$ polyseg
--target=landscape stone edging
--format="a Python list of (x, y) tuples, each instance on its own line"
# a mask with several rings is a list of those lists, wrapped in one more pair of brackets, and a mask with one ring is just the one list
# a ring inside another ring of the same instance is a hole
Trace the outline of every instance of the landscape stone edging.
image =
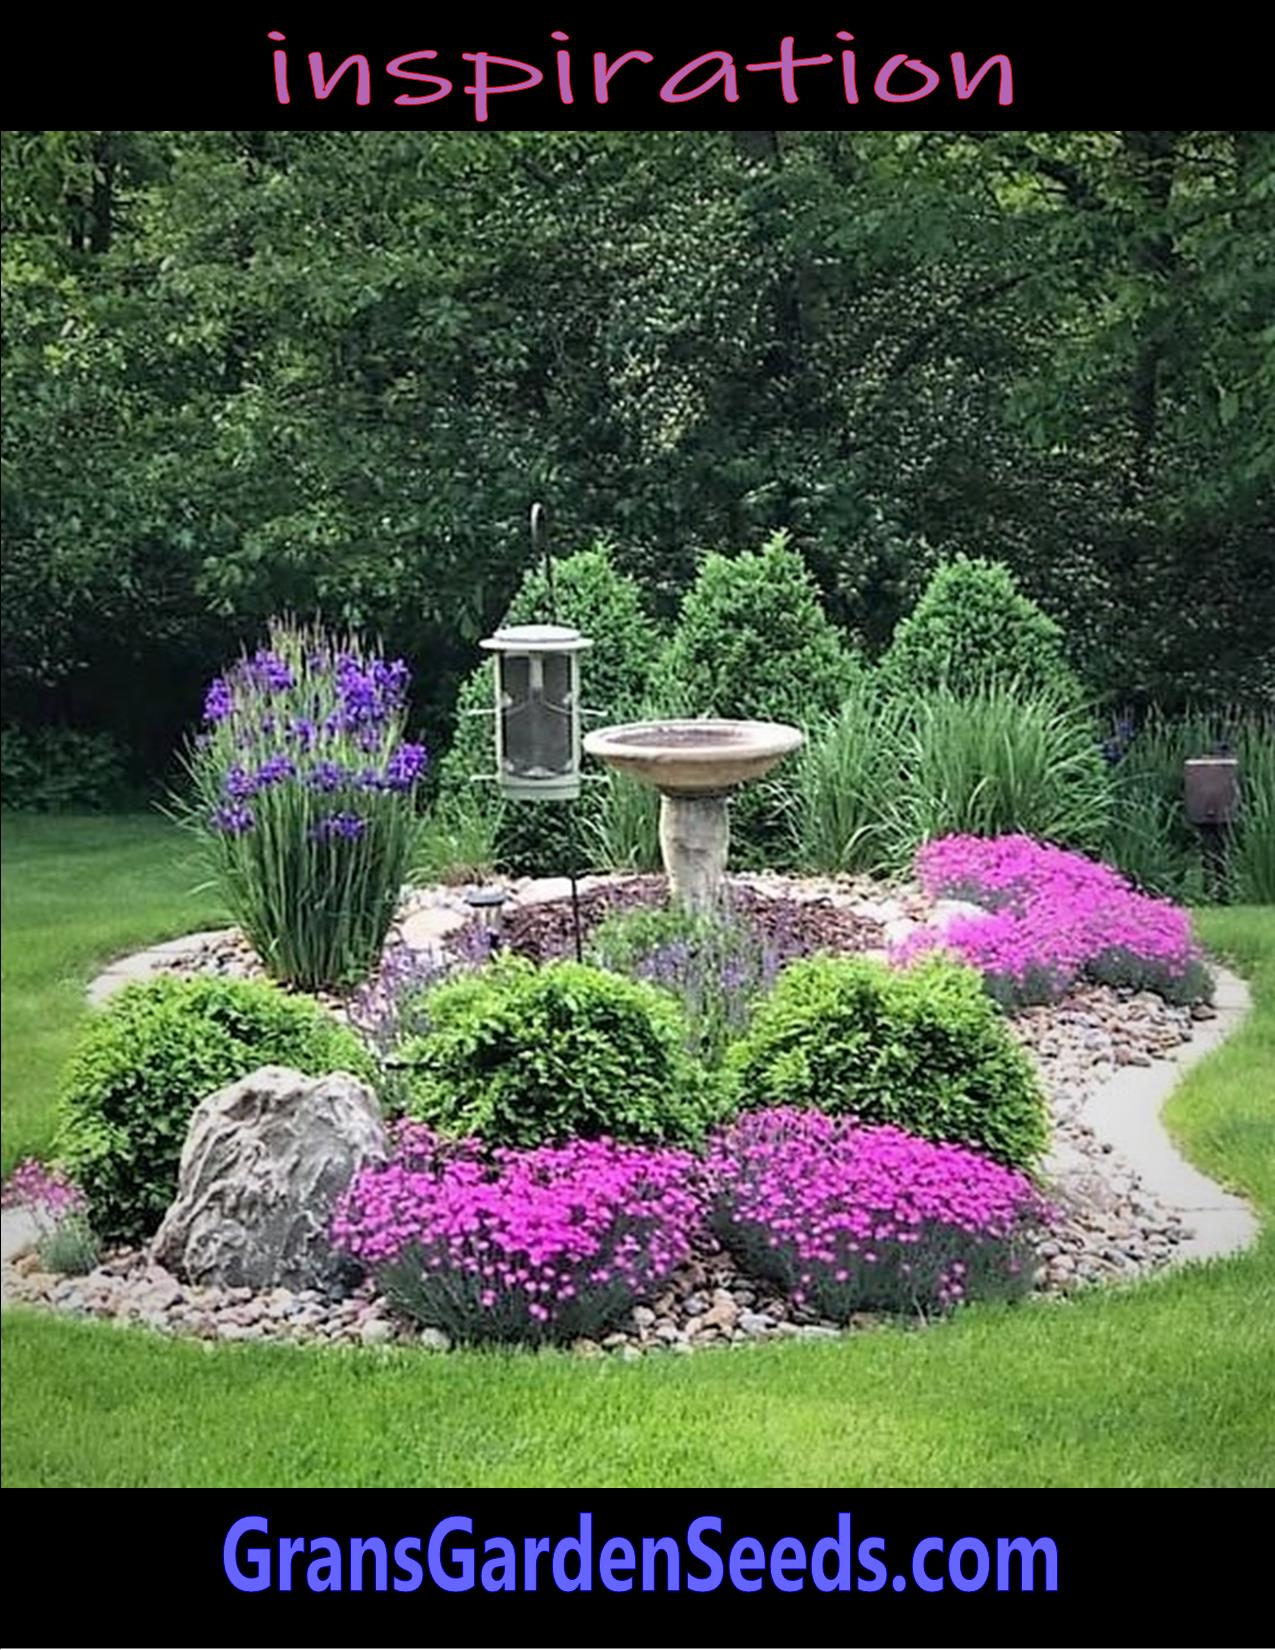
[[(1261, 1224), (1252, 1206), (1196, 1169), (1180, 1154), (1161, 1118), (1162, 1109), (1187, 1069), (1225, 1042), (1251, 1009), (1251, 994), (1244, 980), (1214, 963), (1216, 1019), (1194, 1023), (1192, 1039), (1149, 1066), (1121, 1066), (1086, 1097), (1080, 1114), (1098, 1139), (1127, 1161), (1155, 1200), (1186, 1215), (1193, 1234), (1178, 1245), (1170, 1267), (1238, 1252), (1256, 1241)], [(90, 983), (87, 996), (96, 1006), (126, 983), (147, 977), (186, 955), (196, 956), (205, 944), (234, 931), (213, 929), (173, 939), (117, 960)], [(441, 885), (417, 891), (406, 922), (428, 911), (440, 919), (434, 943), (466, 917), (459, 890)], [(3, 1212), (0, 1254), (5, 1260), (32, 1241), (32, 1218), (19, 1208)], [(531, 904), (561, 898), (568, 880), (544, 878), (525, 883), (513, 896), (518, 903)], [(593, 877), (581, 880), (582, 888), (619, 878)]]

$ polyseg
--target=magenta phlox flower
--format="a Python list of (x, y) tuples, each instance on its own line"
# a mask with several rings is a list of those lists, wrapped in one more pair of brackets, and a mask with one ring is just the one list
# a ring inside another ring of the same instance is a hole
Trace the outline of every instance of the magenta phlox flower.
[(463, 1340), (533, 1341), (569, 1339), (595, 1333), (659, 1290), (690, 1254), (693, 1237), (704, 1217), (696, 1160), (683, 1151), (622, 1145), (608, 1138), (532, 1148), (486, 1150), (478, 1140), (444, 1141), (421, 1124), (405, 1123), (396, 1128), (394, 1154), (387, 1164), (364, 1168), (338, 1205), (331, 1228), (334, 1245), (374, 1273), (387, 1294), (406, 1312)]
[(982, 972), (992, 993), (1008, 1007), (1056, 1000), (1080, 979), (1158, 991), (1172, 1001), (1191, 1001), (1208, 995), (1212, 984), (1192, 937), (1188, 913), (1170, 902), (1138, 892), (1115, 868), (1021, 834), (995, 838), (952, 836), (926, 844), (917, 854), (916, 869), (922, 885), (933, 897), (964, 899), (985, 908), (983, 917), (958, 916), (941, 927), (919, 930), (895, 949), (894, 960), (904, 963), (936, 947), (952, 951)]
[(967, 1297), (1010, 1297), (1028, 1285), (1035, 1237), (1052, 1213), (1029, 1178), (963, 1146), (919, 1139), (892, 1125), (869, 1127), (810, 1109), (779, 1108), (747, 1113), (715, 1135), (708, 1153), (707, 1172), (714, 1228), (744, 1266), (779, 1282), (797, 1303), (842, 1321), (859, 1309), (940, 1313)]

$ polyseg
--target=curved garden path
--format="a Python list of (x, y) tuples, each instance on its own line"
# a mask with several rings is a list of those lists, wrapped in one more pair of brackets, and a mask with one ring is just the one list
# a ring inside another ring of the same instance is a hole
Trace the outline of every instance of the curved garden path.
[[(1144, 1187), (1159, 1202), (1182, 1212), (1193, 1235), (1176, 1246), (1174, 1264), (1217, 1257), (1249, 1247), (1257, 1238), (1261, 1224), (1249, 1204), (1207, 1177), (1180, 1154), (1162, 1119), (1162, 1109), (1186, 1070), (1212, 1052), (1236, 1029), (1251, 1007), (1250, 991), (1242, 979), (1216, 964), (1215, 1019), (1195, 1023), (1191, 1040), (1149, 1065), (1120, 1067), (1086, 1097), (1081, 1114), (1101, 1143), (1109, 1146), (1137, 1173)], [(206, 931), (171, 940), (117, 960), (88, 985), (89, 1002), (99, 1004), (124, 985), (197, 956), (209, 942), (225, 937), (224, 931)], [(432, 948), (468, 915), (456, 891), (439, 889), (422, 898), (402, 925), (407, 942), (421, 949)], [(21, 1208), (4, 1211), (1, 1249), (6, 1259), (32, 1241), (31, 1219)], [(562, 879), (545, 879), (518, 889), (518, 900), (528, 904), (563, 897)]]

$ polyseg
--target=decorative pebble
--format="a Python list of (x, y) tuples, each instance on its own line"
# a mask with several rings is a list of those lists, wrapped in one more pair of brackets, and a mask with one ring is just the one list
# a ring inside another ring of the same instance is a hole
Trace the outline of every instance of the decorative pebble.
[[(1006, 1022), (1036, 1064), (1052, 1113), (1053, 1135), (1045, 1172), (1059, 1218), (1040, 1248), (1035, 1290), (1043, 1299), (1066, 1300), (1083, 1287), (1127, 1281), (1172, 1263), (1175, 1248), (1190, 1233), (1181, 1213), (1150, 1199), (1134, 1171), (1082, 1121), (1082, 1103), (1119, 1067), (1170, 1058), (1214, 1010), (1171, 1006), (1152, 993), (1081, 984), (1058, 1004), (1026, 1008)], [(168, 1274), (142, 1250), (118, 1249), (82, 1278), (45, 1273), (34, 1251), (21, 1252), (3, 1266), (3, 1296), (84, 1317), (136, 1324), (205, 1342), (262, 1340), (374, 1346), (401, 1343), (440, 1353), (451, 1349), (449, 1336), (400, 1316), (365, 1281), (349, 1297), (326, 1299), (316, 1292), (191, 1286)], [(659, 1298), (635, 1307), (626, 1322), (600, 1339), (579, 1339), (571, 1349), (582, 1357), (641, 1355), (743, 1345), (784, 1337), (818, 1339), (872, 1330), (881, 1320), (870, 1313), (856, 1314), (849, 1328), (810, 1317), (761, 1281), (740, 1273), (729, 1256), (711, 1247), (687, 1262)], [(886, 888), (865, 878), (793, 878), (760, 872), (732, 879), (753, 907), (774, 899), (805, 910), (811, 923), (860, 949), (872, 949), (884, 928), (932, 920), (934, 906), (913, 883)], [(261, 969), (240, 936), (229, 932), (192, 937), (192, 947), (174, 952), (157, 965), (254, 977)], [(521, 910), (537, 934), (570, 917), (541, 885), (513, 883), (507, 923)], [(588, 878), (587, 899), (600, 916), (652, 878)], [(455, 889), (426, 889), (409, 895), (403, 916), (425, 910), (469, 915)]]

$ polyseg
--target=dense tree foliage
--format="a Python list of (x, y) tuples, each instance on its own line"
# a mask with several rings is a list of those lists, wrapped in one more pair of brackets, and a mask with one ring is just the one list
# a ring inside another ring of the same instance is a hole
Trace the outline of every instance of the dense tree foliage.
[(417, 712), (437, 737), (479, 637), (504, 609), (526, 566), (526, 505), (547, 498), (566, 549), (604, 536), (670, 615), (705, 549), (733, 552), (787, 528), (841, 624), (875, 656), (938, 563), (962, 552), (1003, 561), (1067, 634), (1077, 666), (1100, 692), (1135, 701), (1270, 695), (1275, 624), (1275, 272), (1275, 135), (1249, 132), (315, 133), (81, 131), (4, 134), (4, 561), (6, 715), (116, 731), (150, 764), (163, 757), (210, 667), (278, 610), (375, 628), (429, 686)]

